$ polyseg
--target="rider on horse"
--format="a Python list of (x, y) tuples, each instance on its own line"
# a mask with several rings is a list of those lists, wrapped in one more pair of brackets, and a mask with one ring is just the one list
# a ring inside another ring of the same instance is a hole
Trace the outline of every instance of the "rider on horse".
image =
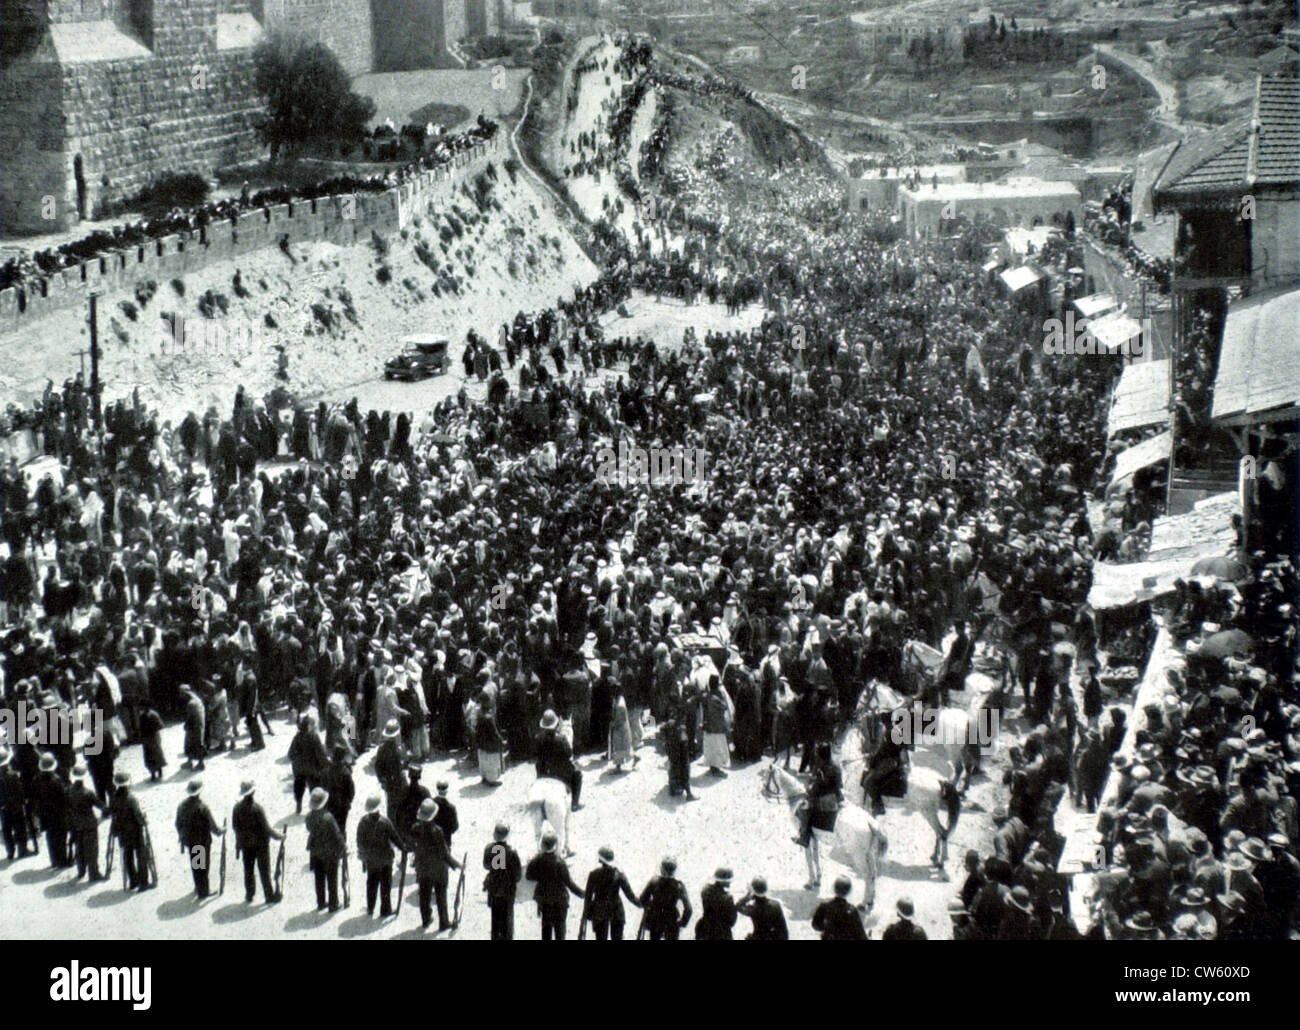
[(843, 787), (841, 771), (831, 758), (830, 744), (822, 743), (817, 746), (808, 793), (808, 805), (802, 810), (800, 834), (792, 840), (801, 847), (808, 847), (813, 829), (829, 832), (834, 830), (836, 815), (843, 800)]
[(538, 778), (548, 777), (560, 780), (568, 786), (571, 794), (571, 808), (576, 811), (581, 807), (579, 801), (582, 784), (582, 774), (573, 761), (573, 750), (560, 731), (559, 719), (553, 710), (546, 709), (539, 726), (543, 732), (538, 741), (535, 766)]
[(889, 713), (879, 713), (884, 730), (868, 762), (861, 780), (865, 795), (871, 802), (871, 810), (874, 815), (883, 814), (885, 809), (881, 797), (887, 792), (894, 796), (896, 791), (890, 789), (896, 779), (904, 775), (904, 755), (907, 746), (905, 741), (896, 739), (898, 735), (893, 732), (892, 720)]

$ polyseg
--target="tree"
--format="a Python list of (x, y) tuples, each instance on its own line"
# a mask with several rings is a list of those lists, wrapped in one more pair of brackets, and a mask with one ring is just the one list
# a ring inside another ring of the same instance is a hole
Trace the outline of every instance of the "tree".
[(284, 154), (291, 157), (303, 145), (328, 142), (355, 143), (364, 135), (375, 112), (374, 101), (351, 91), (349, 77), (335, 56), (325, 45), (296, 36), (275, 33), (258, 45), (254, 53), (256, 91), (265, 99), (266, 111), (257, 124), (258, 137), (269, 146), (272, 159)]

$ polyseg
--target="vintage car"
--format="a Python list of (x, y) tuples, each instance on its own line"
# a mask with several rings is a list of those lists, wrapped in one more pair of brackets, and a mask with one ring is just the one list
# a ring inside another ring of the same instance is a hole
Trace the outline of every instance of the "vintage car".
[(445, 371), (448, 363), (448, 350), (449, 342), (446, 338), (429, 335), (417, 335), (404, 338), (402, 342), (404, 346), (402, 353), (388, 360), (385, 365), (385, 378), (391, 380), (416, 381), (440, 374)]

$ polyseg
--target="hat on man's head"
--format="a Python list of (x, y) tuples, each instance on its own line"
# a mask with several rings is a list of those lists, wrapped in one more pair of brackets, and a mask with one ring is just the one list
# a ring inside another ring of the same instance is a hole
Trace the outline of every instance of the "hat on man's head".
[(761, 876), (756, 876), (751, 882), (751, 891), (756, 895), (762, 896), (767, 893), (768, 887), (766, 879)]
[(897, 900), (896, 907), (898, 912), (902, 917), (911, 918), (914, 914), (914, 905), (910, 898), (906, 897), (902, 897)]
[(240, 786), (240, 795), (241, 799), (249, 796), (253, 794), (255, 790), (255, 784), (249, 780), (244, 780)]
[(57, 768), (57, 761), (54, 755), (48, 751), (41, 754), (39, 761), (39, 771), (52, 771)]
[(421, 803), (417, 815), (418, 821), (425, 822), (429, 822), (433, 820), (437, 810), (436, 802), (429, 798), (425, 798)]
[(401, 737), (400, 722), (395, 718), (390, 718), (386, 723), (385, 727), (382, 733), (383, 739), (396, 739)]
[(548, 852), (556, 850), (558, 843), (558, 837), (554, 832), (548, 831), (542, 835), (540, 843), (542, 850)]
[(559, 724), (559, 719), (555, 712), (551, 709), (544, 710), (544, 712), (539, 724), (540, 728), (547, 730), (552, 730), (557, 728)]
[(509, 834), (509, 826), (503, 822), (498, 822), (494, 829), (494, 839), (498, 841), (504, 840)]
[(130, 774), (123, 770), (119, 770), (114, 773), (114, 783), (118, 786), (127, 786), (130, 782)]
[(613, 864), (615, 856), (612, 848), (606, 845), (601, 847), (598, 852), (599, 860), (604, 864), (608, 865)]
[(730, 868), (724, 867), (720, 867), (715, 870), (714, 878), (716, 883), (729, 884), (734, 876)]
[(1027, 888), (1023, 886), (1016, 886), (1012, 890), (1008, 899), (1009, 903), (1023, 912), (1028, 913), (1032, 911), (1032, 898)]
[(365, 812), (373, 812), (379, 810), (381, 803), (381, 799), (379, 795), (375, 794), (368, 797), (365, 803)]
[(836, 876), (833, 886), (834, 892), (838, 897), (847, 897), (852, 889), (852, 882), (850, 878), (844, 875)]
[(323, 788), (317, 787), (312, 789), (310, 797), (310, 807), (312, 811), (317, 811), (323, 808), (326, 804), (329, 798), (329, 793)]
[(665, 857), (661, 862), (660, 870), (662, 875), (670, 876), (675, 873), (677, 866), (676, 859), (669, 857)]

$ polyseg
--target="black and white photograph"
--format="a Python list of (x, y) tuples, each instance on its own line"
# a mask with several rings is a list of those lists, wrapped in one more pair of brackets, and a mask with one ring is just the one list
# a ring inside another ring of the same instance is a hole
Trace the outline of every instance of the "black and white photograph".
[[(1300, 32), (1293, 0), (720, 0), (2, 0), (0, 38), (0, 940), (149, 943), (155, 985), (180, 941), (256, 943), (263, 962), (287, 961), (291, 941), (640, 940), (1075, 941), (1074, 960), (1112, 961), (1078, 1004), (1213, 1003), (1224, 1018), (1274, 985), (1248, 958), (1300, 937)], [(148, 1006), (147, 987), (66, 951), (36, 995)], [(1202, 966), (1180, 949), (1111, 945), (1152, 940), (1229, 943)], [(970, 961), (1008, 969), (987, 947)]]

